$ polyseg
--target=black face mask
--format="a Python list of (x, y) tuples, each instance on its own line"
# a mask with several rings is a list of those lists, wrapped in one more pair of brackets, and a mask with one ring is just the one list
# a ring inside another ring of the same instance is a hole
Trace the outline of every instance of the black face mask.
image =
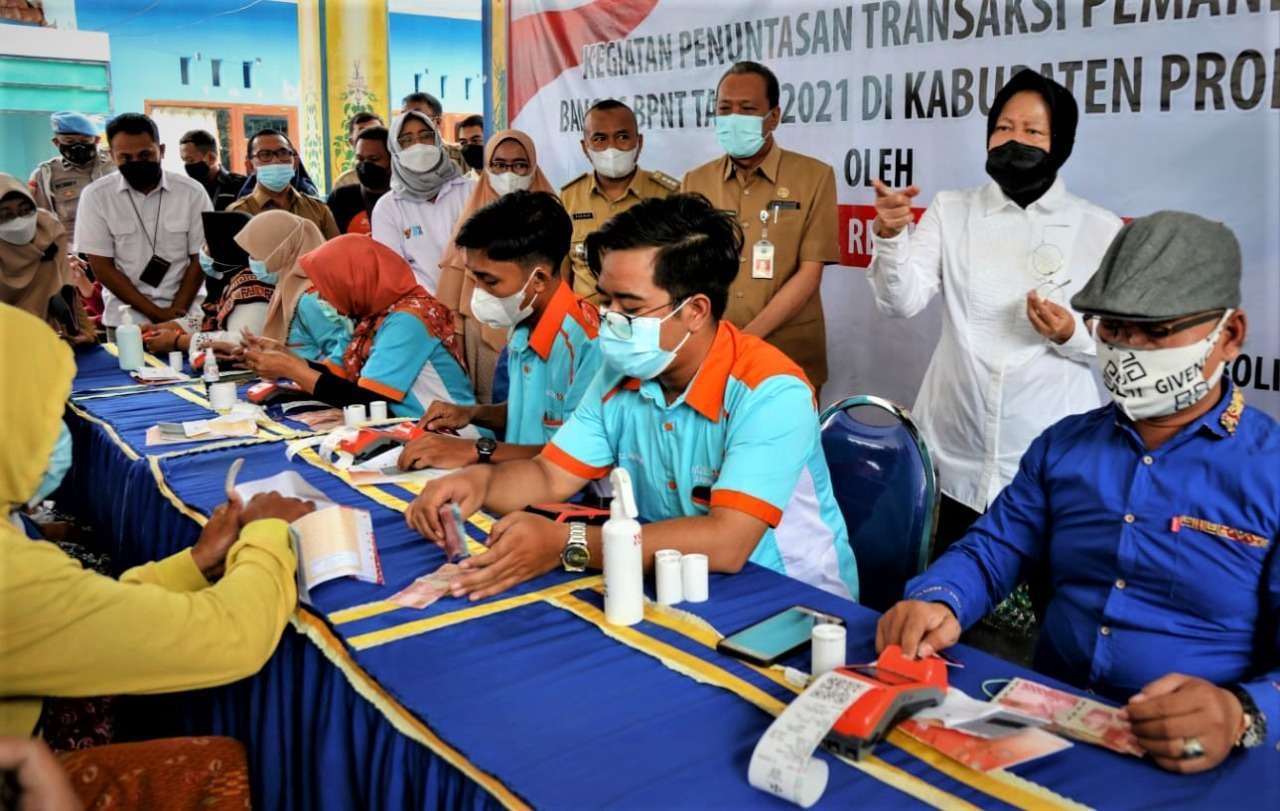
[(131, 187), (141, 192), (149, 191), (159, 183), (162, 175), (161, 164), (157, 161), (139, 161), (135, 160), (119, 165), (118, 170)]
[(203, 161), (198, 161), (184, 164), (184, 169), (187, 175), (198, 182), (203, 183), (207, 182), (210, 174), (210, 168), (208, 164)]
[(97, 155), (97, 145), (93, 143), (73, 143), (71, 144), (60, 144), (58, 148), (61, 155), (69, 162), (75, 165), (84, 165), (94, 160)]
[(473, 169), (478, 171), (483, 170), (484, 146), (479, 144), (466, 144), (460, 149), (465, 163)]
[(356, 174), (361, 185), (366, 188), (379, 191), (387, 189), (391, 178), (389, 170), (371, 161), (363, 161), (356, 164)]
[(1056, 170), (1047, 151), (1013, 140), (989, 150), (985, 170), (997, 183), (1007, 196), (1024, 208), (1041, 197), (1053, 183), (1056, 177)]

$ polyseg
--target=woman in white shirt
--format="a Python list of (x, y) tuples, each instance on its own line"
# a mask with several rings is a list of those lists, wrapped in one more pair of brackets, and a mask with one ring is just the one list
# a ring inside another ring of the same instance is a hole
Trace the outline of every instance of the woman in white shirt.
[(908, 233), (915, 186), (895, 193), (878, 183), (873, 240), (875, 255), (868, 272), (879, 311), (889, 316), (912, 317), (941, 292), (944, 302), (942, 333), (920, 389), (914, 412), (938, 467), (942, 498), (933, 556), (961, 537), (1014, 475), (1022, 454), (1040, 432), (1063, 417), (1102, 405), (1092, 368), (1095, 345), (1080, 319), (1066, 304), (1090, 277), (1122, 223), (1115, 214), (1067, 192), (1057, 173), (1072, 151), (1078, 117), (1077, 103), (1064, 87), (1028, 69), (1014, 75), (996, 96), (988, 117), (987, 185), (963, 190), (939, 192), (914, 230)]
[(464, 178), (443, 148), (443, 142), (433, 122), (424, 112), (407, 111), (393, 121), (388, 143), (392, 165), (391, 191), (381, 197), (373, 210), (372, 234), (375, 239), (400, 254), (409, 264), (420, 285), (434, 296), (438, 292), (441, 260), (450, 242), (458, 218), (466, 206), (476, 182)]

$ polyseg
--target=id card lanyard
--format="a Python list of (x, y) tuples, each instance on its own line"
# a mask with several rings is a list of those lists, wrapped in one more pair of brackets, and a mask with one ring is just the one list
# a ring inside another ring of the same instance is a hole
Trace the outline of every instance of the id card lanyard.
[[(774, 246), (767, 238), (767, 231), (769, 216), (769, 209), (763, 209), (759, 215), (762, 226), (762, 238), (753, 245), (752, 254), (752, 278), (768, 280), (772, 279), (774, 275)], [(778, 209), (774, 208), (775, 216)]]
[(141, 216), (140, 211), (133, 199), (131, 192), (128, 196), (129, 200), (140, 226), (149, 240), (152, 251), (152, 259), (156, 259), (156, 247), (158, 236), (158, 226), (160, 217), (162, 212), (164, 187), (161, 187), (158, 199), (157, 212), (154, 225), (152, 232), (148, 233)]

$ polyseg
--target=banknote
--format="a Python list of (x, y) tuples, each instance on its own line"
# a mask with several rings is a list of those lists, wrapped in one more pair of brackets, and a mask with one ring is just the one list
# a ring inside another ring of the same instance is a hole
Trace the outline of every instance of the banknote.
[(995, 739), (983, 738), (954, 729), (948, 729), (938, 720), (923, 721), (909, 719), (898, 724), (899, 730), (951, 758), (969, 767), (983, 772), (1006, 768), (1055, 753), (1071, 747), (1071, 742), (1040, 729), (1030, 729)]
[(418, 578), (404, 589), (391, 597), (390, 601), (405, 607), (419, 609), (426, 608), (448, 593), (452, 581), (463, 572), (456, 564), (446, 563), (435, 571)]
[(1121, 715), (1120, 709), (1027, 680), (1015, 678), (992, 700), (1021, 712), (1047, 721), (1053, 731), (1080, 741), (1105, 747), (1117, 752), (1141, 757), (1144, 753), (1132, 733), (1129, 724)]

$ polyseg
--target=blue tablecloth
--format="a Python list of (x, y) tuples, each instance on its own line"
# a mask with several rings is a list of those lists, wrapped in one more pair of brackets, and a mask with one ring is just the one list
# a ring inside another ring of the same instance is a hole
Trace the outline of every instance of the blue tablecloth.
[[(121, 566), (167, 555), (189, 545), (199, 532), (189, 513), (207, 513), (220, 501), (223, 474), (234, 457), (245, 457), (242, 482), (291, 468), (333, 499), (371, 511), (386, 580), (383, 586), (341, 580), (318, 587), (262, 673), (230, 687), (162, 699), (158, 705), (180, 713), (185, 731), (231, 734), (247, 743), (257, 806), (266, 808), (461, 807), (526, 803), (540, 808), (789, 807), (749, 787), (745, 775), (750, 752), (772, 717), (756, 705), (789, 701), (790, 690), (704, 644), (688, 623), (665, 621), (659, 614), (623, 633), (602, 624), (595, 581), (556, 572), (478, 605), (446, 598), (425, 610), (385, 609), (377, 602), (444, 562), (440, 552), (414, 535), (396, 509), (410, 494), (394, 486), (357, 491), (304, 460), (286, 461), (281, 442), (179, 453), (149, 464), (129, 461), (117, 441), (99, 436), (77, 458), (80, 482), (111, 482), (121, 469), (134, 471), (115, 496)], [(1011, 770), (1041, 788), (981, 775), (945, 761), (936, 765), (888, 742), (876, 752), (889, 765), (943, 792), (933, 802), (998, 807), (1054, 801), (1049, 792), (1098, 808), (1278, 806), (1280, 777), (1267, 767), (1274, 752), (1235, 755), (1213, 773), (1186, 777), (1164, 773), (1149, 763), (1080, 744), (1061, 754)], [(842, 615), (849, 624), (850, 661), (871, 660), (875, 613), (756, 566), (732, 577), (712, 576), (710, 602), (680, 607), (723, 631), (732, 631), (795, 603)], [(823, 756), (833, 767), (822, 807), (911, 807), (923, 804), (875, 776)], [(954, 653), (967, 667), (952, 672), (952, 683), (975, 696), (986, 679), (1020, 676), (1048, 680), (962, 645)], [(76, 437), (104, 434), (115, 418), (98, 409), (97, 422), (76, 426)], [(118, 432), (127, 437), (137, 427), (122, 416)], [(806, 655), (791, 663), (807, 669)]]

